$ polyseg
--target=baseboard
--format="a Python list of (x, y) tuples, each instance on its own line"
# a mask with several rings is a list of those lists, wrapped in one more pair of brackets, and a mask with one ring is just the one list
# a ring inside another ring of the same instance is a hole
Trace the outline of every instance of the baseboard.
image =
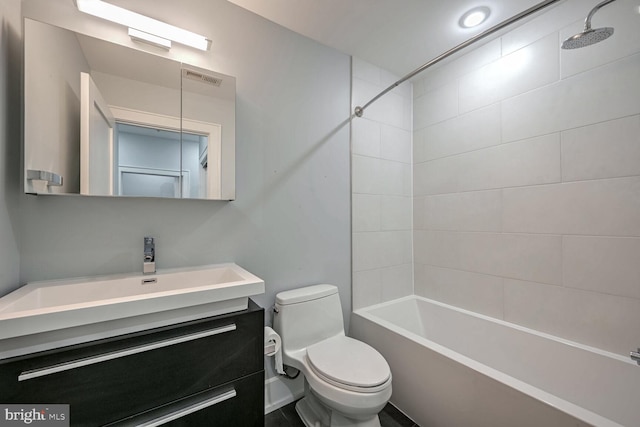
[(300, 375), (294, 380), (278, 377), (268, 378), (265, 382), (265, 415), (284, 406), (304, 396), (304, 386), (303, 375)]

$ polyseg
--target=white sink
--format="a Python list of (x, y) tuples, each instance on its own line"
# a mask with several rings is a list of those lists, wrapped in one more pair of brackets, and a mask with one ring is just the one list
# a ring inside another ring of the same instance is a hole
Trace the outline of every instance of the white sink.
[(154, 275), (130, 274), (60, 280), (29, 283), (0, 299), (0, 339), (4, 339), (72, 327), (206, 304), (211, 305), (211, 311), (216, 314), (247, 309), (248, 297), (264, 293), (264, 281), (233, 263), (228, 263), (191, 268), (160, 270)]

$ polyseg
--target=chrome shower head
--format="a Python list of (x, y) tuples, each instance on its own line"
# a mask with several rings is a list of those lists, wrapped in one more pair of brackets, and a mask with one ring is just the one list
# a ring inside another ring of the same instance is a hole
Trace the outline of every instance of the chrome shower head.
[(614, 33), (614, 29), (610, 27), (591, 29), (591, 20), (593, 16), (599, 9), (616, 0), (604, 0), (593, 8), (589, 13), (585, 21), (585, 24), (583, 32), (574, 35), (566, 39), (561, 45), (562, 49), (574, 49), (589, 46), (604, 40), (610, 37)]
[(614, 33), (614, 28), (610, 27), (604, 27), (606, 28), (589, 29), (568, 38), (562, 43), (562, 49), (575, 49), (585, 47), (597, 43), (606, 39)]

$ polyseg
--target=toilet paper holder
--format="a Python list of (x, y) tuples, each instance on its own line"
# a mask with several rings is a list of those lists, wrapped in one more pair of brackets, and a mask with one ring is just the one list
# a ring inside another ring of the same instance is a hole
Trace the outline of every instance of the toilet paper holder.
[(281, 338), (271, 327), (265, 326), (264, 329), (264, 355), (270, 357), (274, 356), (274, 361), (275, 369), (278, 374), (284, 374), (283, 359), (282, 355)]
[(264, 350), (264, 354), (267, 356), (272, 356), (275, 354), (276, 350), (276, 344), (274, 343), (269, 343), (265, 345)]

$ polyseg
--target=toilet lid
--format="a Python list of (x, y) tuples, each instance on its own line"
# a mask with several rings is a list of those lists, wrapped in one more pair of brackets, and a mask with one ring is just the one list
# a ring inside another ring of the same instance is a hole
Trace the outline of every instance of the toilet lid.
[(390, 376), (390, 369), (385, 359), (372, 347), (360, 341), (344, 336), (339, 336), (322, 341), (307, 348), (307, 355), (312, 367), (318, 373), (335, 382), (349, 386), (368, 388), (379, 386), (387, 381)]

